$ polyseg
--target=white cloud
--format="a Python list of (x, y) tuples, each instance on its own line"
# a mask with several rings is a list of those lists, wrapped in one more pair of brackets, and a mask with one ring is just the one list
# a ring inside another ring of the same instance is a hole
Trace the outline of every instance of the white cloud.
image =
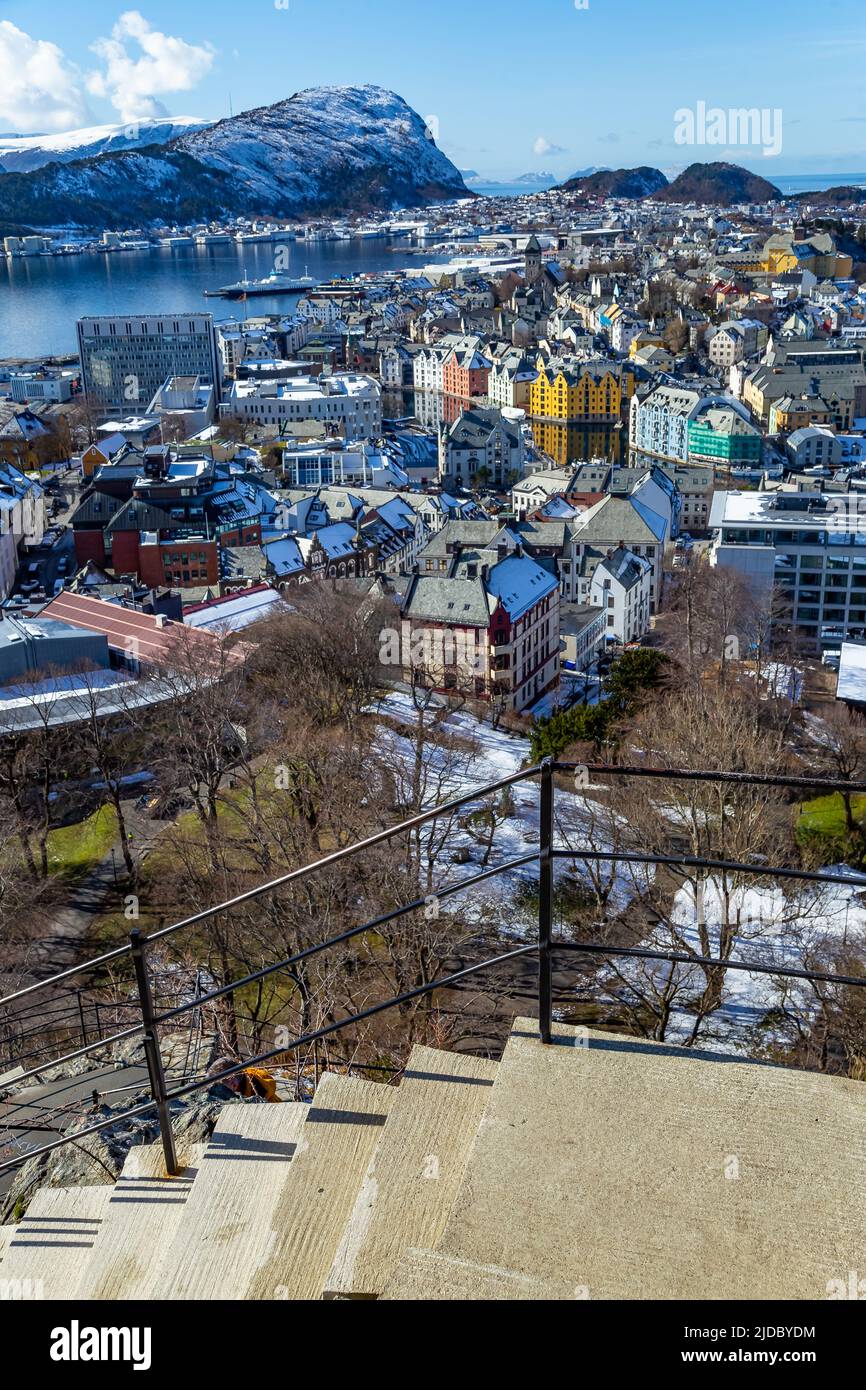
[(561, 154), (566, 152), (564, 148), (557, 145), (551, 142), (544, 136), (539, 136), (535, 141), (533, 145), (533, 151), (535, 155), (541, 157), (553, 154)]
[(131, 10), (122, 14), (112, 30), (111, 36), (98, 39), (90, 48), (105, 65), (102, 70), (92, 72), (87, 79), (87, 88), (92, 95), (109, 99), (125, 121), (164, 115), (167, 111), (160, 97), (171, 93), (191, 90), (212, 68), (216, 52), (209, 43), (197, 45), (154, 29), (139, 11)]
[(0, 126), (4, 131), (27, 133), (55, 133), (86, 125), (91, 118), (78, 71), (67, 59), (59, 47), (50, 42), (33, 38), (10, 22), (0, 20)]

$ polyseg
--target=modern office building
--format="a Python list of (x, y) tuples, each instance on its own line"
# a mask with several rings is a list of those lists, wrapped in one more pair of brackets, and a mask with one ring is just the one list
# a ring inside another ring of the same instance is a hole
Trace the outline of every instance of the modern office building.
[(749, 492), (727, 491), (714, 494), (709, 524), (716, 534), (710, 553), (711, 564), (735, 567), (759, 592), (767, 595), (776, 588), (805, 644), (815, 650), (838, 649), (842, 639), (866, 634), (866, 494), (829, 495), (801, 492)]
[(199, 377), (203, 385), (211, 384), (218, 398), (220, 378), (212, 315), (208, 313), (158, 314), (88, 316), (77, 321), (78, 345), (86, 396), (90, 406), (112, 418), (121, 418), (144, 410), (168, 378), (184, 376)]

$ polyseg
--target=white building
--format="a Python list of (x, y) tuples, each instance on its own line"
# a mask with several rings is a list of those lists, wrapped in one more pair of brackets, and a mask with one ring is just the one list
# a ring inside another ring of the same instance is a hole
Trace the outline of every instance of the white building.
[(10, 393), (13, 400), (24, 403), (40, 401), (56, 403), (70, 401), (72, 394), (73, 372), (20, 372), (10, 371)]
[(649, 611), (654, 613), (662, 593), (664, 548), (667, 531), (665, 519), (630, 496), (623, 497), (608, 495), (569, 524), (570, 542), (569, 555), (561, 561), (561, 581), (564, 595), (572, 601), (591, 602), (591, 578), (597, 564), (607, 555), (622, 547), (649, 562)]
[(302, 421), (317, 421), (329, 426), (347, 440), (370, 439), (380, 436), (382, 431), (381, 388), (374, 379), (352, 372), (316, 377), (300, 377), (279, 381), (234, 381), (227, 398), (220, 408), (221, 416), (236, 417), (255, 425), (278, 430)]
[(445, 358), (448, 354), (447, 350), (431, 347), (422, 349), (413, 356), (413, 381), (414, 389), (420, 391), (443, 392), (443, 371)]
[(574, 480), (575, 470), (572, 466), (560, 469), (540, 470), (530, 474), (513, 485), (510, 493), (512, 506), (518, 520), (542, 507), (554, 496), (566, 496)]
[(592, 605), (603, 609), (605, 640), (613, 639), (622, 645), (640, 640), (649, 629), (651, 578), (652, 567), (649, 560), (620, 546), (598, 562), (590, 578), (588, 589), (588, 600)]
[(493, 361), (488, 378), (487, 396), (491, 404), (500, 407), (527, 409), (529, 405), (531, 384), (537, 377), (538, 371), (521, 353), (514, 352), (497, 361)]
[(0, 460), (0, 497), (4, 510), (4, 529), (12, 532), (16, 550), (22, 545), (37, 546), (42, 543), (45, 527), (45, 500), (43, 490), (39, 483), (28, 477), (12, 464)]
[(866, 548), (863, 544), (866, 496), (858, 493), (831, 495), (780, 490), (772, 492), (715, 492), (709, 521), (716, 534), (710, 552), (710, 563), (736, 569), (764, 599), (775, 588), (791, 615), (783, 620), (792, 622), (812, 649), (838, 648), (843, 639), (866, 635)]
[(172, 376), (167, 379), (155, 394), (147, 410), (147, 414), (158, 417), (161, 421), (168, 416), (174, 417), (182, 423), (185, 429), (184, 438), (189, 438), (207, 428), (215, 418), (215, 391), (212, 383), (204, 383), (199, 376)]

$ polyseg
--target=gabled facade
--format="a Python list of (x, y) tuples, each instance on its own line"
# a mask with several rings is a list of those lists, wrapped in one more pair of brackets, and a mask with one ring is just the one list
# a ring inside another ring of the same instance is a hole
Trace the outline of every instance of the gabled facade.
[(402, 626), (399, 639), (404, 679), (416, 681), (445, 693), (459, 693), (483, 701), (496, 701), (504, 708), (520, 714), (558, 685), (560, 641), (559, 620), (559, 589), (555, 576), (523, 552), (519, 542), (513, 550), (506, 545), (491, 550), (469, 546), (452, 548), (445, 573), (415, 574), (401, 602)]

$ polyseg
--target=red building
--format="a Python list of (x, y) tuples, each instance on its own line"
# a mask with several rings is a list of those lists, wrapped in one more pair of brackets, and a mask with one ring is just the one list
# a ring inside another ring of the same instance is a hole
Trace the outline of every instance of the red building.
[(238, 475), (231, 465), (215, 463), (212, 459), (188, 457), (175, 458), (167, 446), (150, 449), (130, 467), (105, 467), (97, 475), (92, 492), (83, 500), (72, 519), (76, 559), (80, 567), (91, 560), (101, 568), (110, 567), (117, 575), (133, 575), (149, 586), (198, 587), (220, 582), (220, 549), (261, 544), (261, 519), (269, 499), (260, 480)]
[(444, 394), (466, 398), (485, 396), (488, 390), (488, 384), (491, 362), (476, 350), (453, 349), (443, 364), (443, 390)]

